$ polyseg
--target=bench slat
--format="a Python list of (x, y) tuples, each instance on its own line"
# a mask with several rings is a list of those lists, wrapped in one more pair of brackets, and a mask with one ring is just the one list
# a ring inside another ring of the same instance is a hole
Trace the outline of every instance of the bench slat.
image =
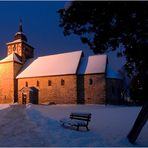
[(85, 116), (91, 115), (91, 113), (86, 113), (82, 112), (84, 113), (76, 112), (72, 112), (71, 115), (74, 115)]
[(91, 113), (77, 113), (79, 112), (75, 113), (77, 112), (72, 112), (70, 115), (70, 117), (59, 121), (63, 124), (62, 125), (76, 126), (78, 131), (80, 126), (81, 127), (82, 125), (82, 127), (86, 127), (87, 130), (90, 130), (88, 128), (88, 124), (90, 121), (91, 117)]
[(69, 117), (72, 119), (82, 120), (86, 121), (90, 121), (90, 119), (88, 118), (84, 118), (73, 116)]

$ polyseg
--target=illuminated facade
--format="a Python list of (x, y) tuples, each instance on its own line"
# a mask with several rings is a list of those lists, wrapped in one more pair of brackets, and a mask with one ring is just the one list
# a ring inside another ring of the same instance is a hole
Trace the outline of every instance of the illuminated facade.
[[(19, 26), (19, 31), (16, 33), (13, 41), (6, 44), (7, 46), (7, 55), (4, 59), (0, 60), (0, 103), (12, 103), (17, 102), (21, 104), (31, 103), (40, 104), (44, 103), (55, 104), (84, 104), (82, 103), (90, 104), (94, 104), (105, 103), (106, 99), (106, 75), (107, 55), (102, 55), (90, 56), (86, 61), (82, 51), (78, 51), (60, 54), (53, 55), (49, 55), (41, 57), (34, 58), (34, 48), (27, 43), (27, 38), (23, 32), (21, 22)], [(120, 83), (118, 87), (120, 89)]]

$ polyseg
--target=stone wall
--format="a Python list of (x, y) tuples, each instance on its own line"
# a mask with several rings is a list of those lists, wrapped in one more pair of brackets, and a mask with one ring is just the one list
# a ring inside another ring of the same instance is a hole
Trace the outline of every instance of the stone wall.
[[(56, 76), (42, 77), (32, 78), (28, 78), (18, 79), (18, 91), (25, 87), (27, 82), (27, 87), (34, 87), (39, 90), (38, 91), (38, 102), (39, 104), (44, 103), (66, 104), (84, 104), (82, 103), (89, 104), (100, 104), (105, 103), (106, 93), (106, 86), (105, 75), (103, 74), (92, 74), (88, 75), (80, 75), (78, 76), (74, 75)], [(61, 80), (65, 81), (64, 85), (61, 85)], [(21, 98), (22, 94), (19, 98), (19, 102), (22, 102)], [(51, 84), (51, 86), (50, 87), (48, 83), (49, 80)]]
[(16, 97), (17, 97), (16, 95), (17, 83), (15, 77), (19, 70), (20, 70), (21, 66), (22, 65), (17, 63), (11, 62), (3, 62), (5, 63), (0, 63), (0, 103), (13, 103)]
[(13, 103), (14, 95), (14, 88), (13, 73), (13, 62), (10, 62), (6, 63), (0, 63), (0, 103)]
[[(28, 82), (28, 86), (27, 87), (36, 87), (34, 88), (38, 89), (38, 102), (39, 104), (44, 103), (48, 103), (65, 104), (73, 104), (77, 103), (77, 86), (76, 79), (77, 81), (76, 75), (64, 75), (62, 76), (54, 76), (42, 77), (30, 78), (26, 78), (18, 79), (18, 91), (19, 91), (24, 87), (26, 87), (26, 82), (27, 84)], [(64, 80), (64, 85), (61, 85), (61, 80)], [(22, 99), (21, 97), (17, 98), (19, 99), (19, 102), (21, 102), (20, 99)], [(50, 85), (52, 86), (49, 86)]]
[(20, 71), (22, 67), (22, 64), (15, 62), (14, 63), (14, 74), (13, 72), (14, 78), (14, 102), (17, 102), (18, 94), (18, 90), (17, 92), (18, 88), (18, 83), (16, 77), (17, 75)]
[(107, 103), (112, 104), (121, 104), (123, 103), (123, 99), (121, 97), (121, 93), (123, 89), (123, 81), (119, 79), (110, 79), (112, 78), (106, 80), (107, 84), (107, 89), (106, 87), (107, 91), (106, 96)]
[[(85, 103), (100, 104), (105, 103), (106, 95), (106, 86), (105, 75), (103, 74), (94, 74), (90, 75), (85, 75), (85, 79), (84, 83), (85, 89), (85, 101), (86, 99)], [(89, 84), (91, 79), (92, 79), (92, 84)]]
[(105, 75), (103, 74), (89, 74), (85, 75), (79, 75), (78, 78), (78, 99), (80, 103), (91, 104), (100, 104), (105, 103), (106, 95), (106, 84)]

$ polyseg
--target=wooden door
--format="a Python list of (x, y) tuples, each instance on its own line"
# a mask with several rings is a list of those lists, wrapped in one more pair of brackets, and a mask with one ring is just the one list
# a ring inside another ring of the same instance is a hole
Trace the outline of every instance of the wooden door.
[(26, 104), (27, 99), (27, 95), (26, 94), (22, 94), (22, 104)]

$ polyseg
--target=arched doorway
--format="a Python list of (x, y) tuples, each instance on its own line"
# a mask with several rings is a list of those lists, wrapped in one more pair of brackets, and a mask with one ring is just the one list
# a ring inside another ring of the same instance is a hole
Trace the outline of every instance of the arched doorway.
[(25, 104), (29, 103), (38, 104), (38, 89), (37, 89), (34, 87), (24, 87), (19, 91), (18, 95), (19, 94), (18, 98), (18, 102), (21, 104)]

